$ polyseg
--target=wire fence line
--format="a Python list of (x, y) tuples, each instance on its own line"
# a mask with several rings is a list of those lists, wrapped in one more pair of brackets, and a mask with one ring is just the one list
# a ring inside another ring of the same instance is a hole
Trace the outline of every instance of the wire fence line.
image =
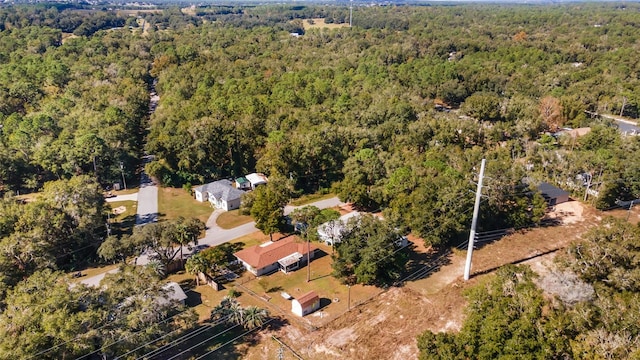
[(292, 354), (295, 357), (299, 360), (304, 360), (300, 355), (287, 344), (274, 335), (272, 335), (272, 339), (274, 340), (282, 346), (288, 349)]

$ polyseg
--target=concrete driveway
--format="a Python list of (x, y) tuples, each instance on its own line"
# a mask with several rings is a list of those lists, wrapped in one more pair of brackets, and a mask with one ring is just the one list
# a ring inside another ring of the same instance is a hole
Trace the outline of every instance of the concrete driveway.
[[(142, 225), (153, 222), (157, 222), (158, 214), (158, 189), (147, 174), (143, 171), (141, 175), (140, 189), (137, 196), (138, 201), (136, 219), (136, 225)], [(153, 159), (152, 156), (145, 156), (143, 159), (143, 165), (149, 162)]]
[[(215, 210), (209, 218), (206, 224), (207, 228), (205, 237), (199, 240), (199, 244), (205, 244), (211, 246), (215, 246), (235, 239), (244, 236), (248, 235), (259, 230), (255, 226), (255, 222), (251, 222), (231, 229), (223, 229), (218, 226), (216, 222), (217, 218), (223, 211), (221, 210)], [(336, 197), (323, 200), (302, 206), (286, 206), (283, 213), (288, 216), (294, 209), (310, 205), (316, 206), (320, 209), (330, 208), (344, 204)]]
[(82, 283), (90, 287), (98, 287), (103, 278), (108, 274), (112, 274), (118, 272), (119, 270), (120, 269), (116, 268), (100, 274), (80, 280), (80, 283)]

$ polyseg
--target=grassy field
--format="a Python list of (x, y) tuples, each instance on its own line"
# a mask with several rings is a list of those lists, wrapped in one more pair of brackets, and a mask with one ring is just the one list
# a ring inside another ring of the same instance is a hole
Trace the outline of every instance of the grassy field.
[(340, 24), (328, 23), (330, 24), (326, 23), (325, 22), (324, 18), (316, 18), (312, 19), (309, 19), (303, 20), (303, 26), (305, 30), (316, 28), (325, 28), (332, 29), (344, 27), (348, 27), (350, 25), (347, 23)]
[(290, 205), (297, 206), (301, 206), (309, 204), (314, 202), (332, 198), (336, 196), (335, 194), (330, 193), (328, 194), (312, 194), (304, 195), (298, 198), (291, 201), (290, 200)]
[(195, 217), (206, 223), (213, 210), (213, 209), (208, 202), (202, 203), (197, 201), (183, 189), (171, 188), (159, 188), (158, 193), (158, 204), (159, 220), (170, 220), (175, 219), (181, 216), (186, 218)]
[(16, 199), (21, 200), (28, 203), (28, 202), (32, 202), (35, 201), (40, 194), (39, 192), (34, 192), (36, 193), (30, 193), (26, 194), (18, 195), (15, 196)]
[[(108, 203), (111, 208), (110, 222), (112, 227), (112, 232), (114, 235), (131, 234), (135, 225), (135, 222), (137, 210), (137, 202), (133, 201), (120, 201)], [(124, 212), (117, 214), (113, 211), (116, 209), (122, 210), (120, 209), (125, 208)]]
[(305, 317), (306, 322), (315, 326), (319, 326), (342, 314), (348, 310), (348, 300), (350, 291), (351, 306), (367, 300), (381, 291), (378, 287), (357, 285), (350, 289), (331, 276), (332, 270), (331, 248), (323, 244), (314, 243), (323, 253), (311, 261), (311, 281), (307, 282), (307, 270), (306, 266), (288, 274), (283, 273), (279, 271), (274, 273), (256, 278), (249, 274), (245, 274), (239, 281), (243, 285), (236, 287), (242, 294), (239, 301), (244, 304), (260, 306), (267, 309), (276, 315), (282, 315), (294, 322), (298, 322), (302, 320), (291, 313), (291, 301), (282, 297), (281, 292), (285, 292), (294, 297), (298, 297), (312, 290), (316, 292), (321, 299), (321, 309), (310, 315)]
[(220, 214), (216, 220), (217, 225), (224, 229), (230, 229), (253, 221), (253, 217), (245, 215), (240, 215), (238, 210), (233, 210), (231, 211), (227, 211)]
[(136, 187), (132, 187), (134, 188), (129, 187), (131, 188), (116, 191), (112, 190), (111, 192), (115, 195), (126, 195), (136, 193), (140, 190)]

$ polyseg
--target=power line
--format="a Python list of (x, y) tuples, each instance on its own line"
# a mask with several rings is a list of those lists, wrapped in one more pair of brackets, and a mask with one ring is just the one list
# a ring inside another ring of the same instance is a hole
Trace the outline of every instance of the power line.
[[(57, 348), (58, 348), (71, 342), (77, 340), (83, 336), (89, 331), (95, 331), (100, 330), (106, 327), (113, 325), (113, 323), (107, 323), (97, 328), (91, 328), (86, 330), (84, 334), (78, 335), (72, 339), (40, 351), (41, 352), (39, 352), (29, 357), (25, 360), (29, 360), (46, 353)], [(192, 290), (186, 290), (185, 294), (194, 291)], [(145, 290), (147, 291), (152, 289), (153, 288), (149, 288)], [(180, 313), (173, 315), (175, 316), (179, 314)]]
[[(178, 328), (168, 333), (154, 339), (124, 354), (118, 356), (114, 359), (116, 360), (126, 356), (149, 345), (158, 341), (178, 331), (182, 331), (184, 329)], [(195, 331), (203, 330), (201, 329), (207, 330), (211, 327), (215, 326), (222, 323), (231, 317), (229, 316), (223, 318), (218, 320), (213, 324), (208, 324), (191, 332), (192, 335)], [(179, 339), (185, 338), (187, 336), (186, 334), (179, 338), (171, 341), (174, 342)], [(163, 347), (168, 345), (166, 343)], [(159, 349), (155, 349), (155, 351)]]
[[(83, 336), (89, 331), (97, 331), (102, 329), (106, 327), (114, 325), (113, 323), (107, 323), (99, 327), (87, 329), (84, 334), (78, 335), (72, 339), (56, 345), (52, 346), (26, 358), (26, 360), (30, 360), (38, 356), (46, 353), (50, 351), (58, 348), (71, 342), (79, 339)], [(164, 321), (168, 320), (184, 312), (182, 311), (164, 320)], [(190, 289), (190, 290), (185, 291), (185, 294), (194, 291)], [(149, 288), (146, 290), (150, 290), (153, 288)]]
[(195, 345), (194, 345), (187, 349), (165, 360), (172, 360), (188, 352), (217, 337), (226, 333), (239, 326), (238, 324), (237, 324), (233, 326), (224, 330), (224, 331), (218, 333), (206, 339)]
[[(81, 356), (75, 359), (75, 360), (79, 360), (104, 350), (131, 337), (140, 333), (148, 329), (144, 328), (139, 330), (121, 338), (115, 341), (108, 345), (102, 346), (102, 347), (87, 354)], [(163, 323), (185, 312), (187, 310), (183, 310), (159, 322), (156, 322), (149, 325), (158, 325)]]
[(201, 334), (206, 332), (214, 327), (223, 323), (228, 320), (231, 316), (226, 316), (226, 317), (219, 319), (213, 323), (193, 330), (189, 333), (185, 334), (158, 348), (150, 351), (137, 358), (138, 359), (142, 359), (148, 357), (152, 357), (162, 353), (174, 347), (183, 342)]
[[(258, 327), (251, 329), (236, 337), (208, 352), (196, 358), (195, 360), (197, 360), (201, 359), (210, 354), (213, 353), (227, 345), (244, 336), (249, 333), (259, 329)], [(259, 328), (263, 327), (272, 321), (274, 320), (272, 319), (271, 319), (267, 321)], [(174, 358), (172, 358), (168, 360), (172, 360)]]

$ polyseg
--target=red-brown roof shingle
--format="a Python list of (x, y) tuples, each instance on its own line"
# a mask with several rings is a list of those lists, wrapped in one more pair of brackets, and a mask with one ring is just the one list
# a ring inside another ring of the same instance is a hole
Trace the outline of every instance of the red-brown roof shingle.
[(316, 291), (311, 291), (295, 299), (300, 303), (301, 308), (304, 309), (311, 306), (317, 301), (319, 300), (319, 296), (314, 292)]
[[(234, 253), (236, 257), (256, 269), (259, 269), (270, 265), (287, 256), (297, 252), (303, 255), (307, 255), (307, 244), (303, 243), (296, 243), (293, 238), (288, 238), (288, 239), (277, 241), (265, 246), (253, 246)], [(316, 248), (315, 245), (310, 245), (310, 250), (315, 252)]]

